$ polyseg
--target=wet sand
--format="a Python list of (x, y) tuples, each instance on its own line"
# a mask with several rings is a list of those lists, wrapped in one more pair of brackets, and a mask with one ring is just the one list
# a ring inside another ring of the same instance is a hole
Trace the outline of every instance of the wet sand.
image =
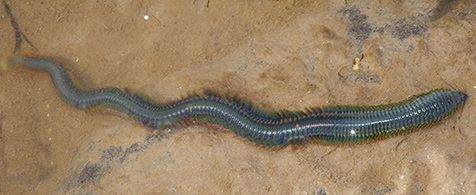
[[(476, 194), (476, 112), (474, 108), (476, 93), (476, 10), (475, 1), (376, 1), (372, 3), (354, 3), (350, 1), (218, 1), (206, 0), (184, 1), (69, 1), (6, 1), (24, 37), (16, 53), (50, 58), (65, 65), (81, 86), (89, 89), (114, 86), (147, 95), (156, 101), (172, 101), (198, 91), (209, 89), (224, 94), (234, 94), (252, 101), (258, 106), (268, 109), (301, 110), (308, 107), (332, 105), (370, 105), (390, 103), (437, 88), (459, 89), (470, 95), (463, 109), (436, 125), (406, 135), (366, 144), (344, 146), (315, 144), (288, 147), (278, 150), (260, 147), (240, 138), (225, 130), (199, 126), (175, 128), (153, 131), (124, 116), (99, 109), (83, 111), (69, 107), (57, 94), (47, 74), (9, 67), (0, 71), (0, 194), (44, 194), (171, 193), (324, 194)], [(0, 24), (0, 52), (3, 59), (14, 54), (15, 32), (8, 14), (3, 9)], [(363, 56), (359, 70), (353, 70), (354, 58)]]

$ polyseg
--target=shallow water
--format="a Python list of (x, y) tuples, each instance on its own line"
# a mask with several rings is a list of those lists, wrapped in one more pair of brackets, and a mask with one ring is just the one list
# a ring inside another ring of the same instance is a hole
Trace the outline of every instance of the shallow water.
[[(313, 2), (289, 1), (233, 2), (200, 0), (196, 1), (163, 1), (67, 2), (53, 0), (46, 2), (7, 1), (21, 30), (37, 49), (23, 41), (18, 53), (48, 57), (64, 64), (83, 88), (116, 86), (147, 95), (158, 101), (175, 100), (193, 92), (209, 89), (225, 94), (238, 94), (265, 108), (301, 110), (307, 107), (341, 104), (369, 105), (393, 102), (437, 88), (453, 88), (465, 91), (469, 96), (464, 108), (439, 124), (413, 133), (368, 144), (345, 146), (311, 144), (275, 150), (254, 145), (224, 130), (200, 126), (153, 131), (124, 116), (100, 110), (74, 110), (60, 99), (46, 74), (12, 68), (0, 71), (0, 193), (108, 193), (112, 192), (149, 193), (268, 193), (387, 194), (443, 193), (471, 194), (476, 192), (476, 130), (474, 99), (476, 92), (474, 40), (476, 13), (476, 4), (468, 0), (445, 5), (445, 1), (423, 2), (396, 2), (360, 4), (326, 1)], [(0, 52), (5, 56), (13, 55), (15, 36), (8, 16), (2, 12)], [(353, 69), (354, 58), (363, 56), (358, 70)]]

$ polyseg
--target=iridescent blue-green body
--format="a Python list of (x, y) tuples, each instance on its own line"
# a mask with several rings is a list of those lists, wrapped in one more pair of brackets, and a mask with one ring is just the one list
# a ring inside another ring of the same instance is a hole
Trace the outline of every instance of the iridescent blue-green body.
[(176, 102), (163, 105), (151, 102), (141, 97), (116, 88), (106, 88), (94, 90), (81, 90), (75, 86), (68, 75), (61, 66), (49, 60), (21, 57), (17, 57), (10, 60), (10, 64), (16, 65), (47, 72), (51, 77), (56, 88), (65, 101), (77, 108), (87, 108), (105, 104), (110, 108), (127, 114), (142, 122), (148, 127), (157, 128), (189, 119), (204, 121), (224, 127), (243, 137), (247, 138), (257, 143), (269, 145), (284, 145), (298, 141), (314, 138), (329, 142), (346, 143), (352, 143), (365, 140), (372, 140), (383, 137), (404, 133), (416, 128), (433, 123), (442, 119), (463, 105), (467, 96), (460, 91), (437, 90), (421, 95), (413, 97), (399, 103), (376, 106), (341, 106), (310, 109), (305, 112), (287, 112), (280, 114), (273, 114), (262, 111), (248, 104), (232, 99), (210, 94), (193, 96)]

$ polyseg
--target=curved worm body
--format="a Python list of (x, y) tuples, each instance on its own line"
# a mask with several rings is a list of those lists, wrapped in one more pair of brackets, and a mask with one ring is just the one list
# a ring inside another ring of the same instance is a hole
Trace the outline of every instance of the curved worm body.
[(105, 105), (114, 110), (126, 113), (150, 128), (158, 128), (189, 119), (204, 121), (224, 127), (243, 137), (247, 138), (257, 143), (269, 145), (284, 145), (297, 141), (314, 138), (329, 142), (350, 143), (381, 138), (404, 133), (416, 128), (427, 125), (442, 119), (463, 105), (467, 97), (464, 93), (457, 91), (437, 90), (421, 95), (413, 97), (399, 103), (376, 106), (344, 106), (317, 108), (311, 109), (305, 112), (289, 112), (278, 115), (264, 112), (248, 104), (211, 94), (191, 97), (165, 105), (154, 104), (141, 97), (116, 88), (107, 88), (92, 90), (82, 90), (76, 87), (62, 66), (48, 60), (22, 57), (10, 59), (10, 64), (21, 66), (49, 73), (56, 88), (65, 101), (77, 108), (88, 108), (101, 105)]

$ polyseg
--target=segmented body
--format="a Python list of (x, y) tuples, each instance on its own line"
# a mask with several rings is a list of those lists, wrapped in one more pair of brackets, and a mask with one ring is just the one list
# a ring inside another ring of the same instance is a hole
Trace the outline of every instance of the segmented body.
[(127, 114), (142, 122), (149, 127), (158, 128), (188, 119), (202, 120), (222, 126), (236, 133), (257, 143), (271, 145), (285, 145), (297, 141), (314, 138), (330, 142), (347, 143), (352, 143), (364, 140), (371, 140), (407, 132), (411, 130), (440, 120), (463, 105), (467, 96), (463, 93), (458, 91), (436, 90), (422, 95), (416, 96), (402, 102), (388, 105), (359, 107), (351, 106), (326, 107), (303, 112), (289, 112), (281, 116), (270, 114), (243, 103), (228, 98), (224, 98), (216, 95), (208, 95), (194, 96), (180, 100), (174, 103), (159, 105), (146, 100), (141, 97), (116, 88), (107, 88), (92, 90), (83, 90), (76, 87), (68, 75), (60, 65), (48, 60), (18, 57), (12, 59), (9, 63), (48, 72), (51, 77), (56, 88), (65, 101), (77, 108), (88, 108), (100, 105), (106, 105), (110, 108)]

